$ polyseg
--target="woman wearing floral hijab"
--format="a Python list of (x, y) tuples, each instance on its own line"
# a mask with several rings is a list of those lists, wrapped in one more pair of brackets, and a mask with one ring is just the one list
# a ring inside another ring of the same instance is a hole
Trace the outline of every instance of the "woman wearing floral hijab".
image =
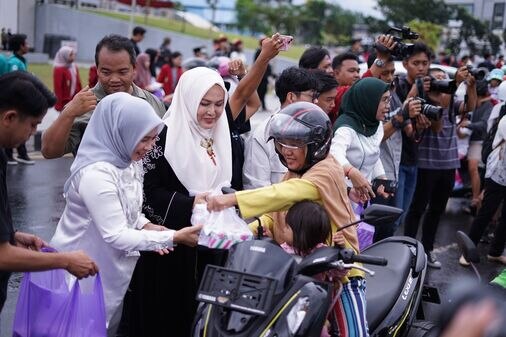
[[(224, 113), (227, 95), (223, 80), (217, 72), (208, 68), (198, 67), (183, 73), (177, 85), (172, 103), (164, 118), (165, 125), (153, 149), (144, 159), (145, 178), (144, 183), (145, 198), (143, 209), (149, 219), (170, 229), (180, 229), (191, 225), (190, 220), (195, 203), (204, 202), (207, 192), (229, 185), (232, 177), (232, 160), (230, 135), (226, 114)], [(129, 336), (155, 336), (164, 331), (171, 336), (189, 336), (196, 307), (195, 295), (198, 284), (198, 272), (214, 253), (200, 249), (179, 246), (176, 251), (166, 256), (161, 256), (150, 253), (143, 254), (136, 268), (130, 287), (132, 291), (125, 300), (129, 303), (123, 320), (129, 327)]]
[[(95, 260), (100, 269), (106, 307), (106, 320), (109, 331), (113, 333), (121, 313), (120, 306), (134, 270), (140, 250), (155, 251), (162, 255), (168, 254), (175, 244), (195, 245), (199, 228), (197, 227), (175, 231), (150, 222), (141, 212), (142, 200), (142, 168), (139, 162), (151, 148), (163, 124), (150, 105), (143, 100), (124, 93), (117, 93), (106, 96), (97, 106), (88, 126), (75, 160), (71, 167), (71, 174), (64, 186), (66, 206), (50, 245), (62, 251), (81, 249)], [(92, 290), (93, 280), (82, 280), (81, 287)]]
[(55, 110), (62, 111), (64, 107), (74, 96), (77, 93), (81, 90), (81, 85), (78, 67), (74, 62), (75, 58), (75, 52), (70, 46), (62, 46), (55, 55), (53, 74), (54, 92), (57, 98), (57, 101), (55, 105)]
[[(330, 152), (343, 168), (345, 175), (351, 182), (364, 201), (374, 196), (371, 186), (371, 181), (376, 178), (385, 178), (385, 172), (380, 159), (380, 146), (383, 136), (383, 128), (380, 123), (385, 117), (389, 110), (390, 95), (389, 84), (375, 78), (364, 78), (355, 83), (344, 96), (340, 109), (339, 117), (334, 126), (335, 131)], [(380, 186), (378, 193), (384, 197), (388, 197)]]

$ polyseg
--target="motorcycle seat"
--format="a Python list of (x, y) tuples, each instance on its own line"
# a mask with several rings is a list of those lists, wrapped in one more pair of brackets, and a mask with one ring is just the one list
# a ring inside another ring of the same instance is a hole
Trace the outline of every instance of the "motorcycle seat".
[(383, 266), (367, 265), (368, 268), (375, 271), (375, 275), (367, 278), (366, 300), (367, 306), (367, 318), (369, 331), (373, 331), (388, 314), (398, 299), (403, 290), (404, 285), (410, 272), (412, 261), (414, 255), (408, 245), (397, 242), (389, 242), (388, 239), (379, 242), (367, 248), (362, 254), (387, 258), (388, 266)]

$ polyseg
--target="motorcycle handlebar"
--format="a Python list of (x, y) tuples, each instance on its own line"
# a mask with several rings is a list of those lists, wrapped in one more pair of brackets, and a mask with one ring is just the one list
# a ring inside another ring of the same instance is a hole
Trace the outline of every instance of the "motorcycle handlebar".
[(353, 256), (353, 261), (361, 263), (374, 265), (385, 266), (389, 263), (388, 262), (385, 258), (373, 256), (357, 254)]

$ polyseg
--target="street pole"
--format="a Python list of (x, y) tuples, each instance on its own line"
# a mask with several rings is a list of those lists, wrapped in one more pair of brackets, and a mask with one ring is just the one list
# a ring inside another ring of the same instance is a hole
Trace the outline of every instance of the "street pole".
[(136, 5), (136, 0), (132, 0), (131, 3), (131, 8), (129, 24), (129, 30), (127, 34), (127, 36), (130, 36), (133, 30), (134, 24), (134, 12)]
[(145, 12), (145, 17), (144, 22), (147, 26), (148, 15), (150, 11), (151, 0), (147, 0), (145, 4), (145, 8), (144, 6)]
[(212, 34), (212, 29), (215, 23), (216, 8), (217, 6), (218, 0), (207, 0), (207, 2), (210, 6), (212, 10), (212, 14), (211, 25), (209, 29), (209, 38)]

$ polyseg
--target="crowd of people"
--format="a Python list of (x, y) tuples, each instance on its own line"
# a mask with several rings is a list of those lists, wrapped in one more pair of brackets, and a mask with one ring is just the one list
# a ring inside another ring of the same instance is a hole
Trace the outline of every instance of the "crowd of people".
[[(452, 86), (445, 68), (431, 64), (432, 51), (419, 41), (402, 60), (406, 74), (396, 75), (393, 53), (396, 43), (390, 35), (380, 35), (376, 43), (384, 47), (367, 55), (367, 71), (362, 74), (356, 48), (332, 58), (326, 48), (310, 47), (302, 54), (298, 66), (285, 69), (276, 77), (275, 92), (282, 107), (251, 131), (250, 118), (265, 106), (266, 78), (273, 73), (269, 64), (285, 46), (280, 33), (262, 38), (253, 63), (248, 66), (240, 40), (229, 43), (224, 35), (214, 40), (214, 52), (209, 59), (201, 46), (194, 49), (194, 57), (184, 62), (181, 53), (170, 50), (170, 39), (165, 39), (159, 49), (139, 50), (146, 29), (137, 26), (130, 37), (106, 35), (97, 44), (88, 84), (82, 88), (73, 48), (63, 46), (54, 58), (54, 94), (28, 72), (23, 55), (29, 50), (25, 35), (8, 40), (14, 55), (4, 62), (10, 68), (0, 79), (0, 147), (5, 148), (0, 157), (0, 309), (5, 301), (9, 272), (65, 268), (77, 278), (92, 276), (100, 270), (104, 292), (107, 328), (109, 336), (154, 336), (170, 327), (170, 335), (188, 337), (197, 304), (194, 298), (206, 264), (224, 264), (226, 252), (196, 245), (200, 226), (192, 226), (191, 218), (195, 205), (204, 203), (211, 212), (237, 206), (244, 218), (259, 218), (249, 226), (256, 232), (260, 224), (270, 236), (292, 254), (306, 255), (319, 245), (334, 244), (361, 251), (357, 227), (348, 227), (337, 235), (332, 235), (339, 228), (356, 220), (365, 206), (376, 203), (400, 207), (406, 215), (395, 223), (375, 229), (374, 242), (398, 233), (416, 238), (421, 227), (421, 241), (426, 252), (428, 267), (443, 268), (433, 251), (439, 223), (453, 189), (460, 164), (459, 148), (468, 143), (467, 157), (473, 190), (471, 206), (477, 212), (469, 234), (476, 245), (502, 202), (502, 216), (496, 226), (487, 260), (505, 264), (506, 222), (506, 116), (506, 87), (494, 66), (485, 78), (476, 80), (467, 64), (457, 67)], [(47, 243), (32, 235), (14, 231), (6, 191), (6, 164), (20, 161), (27, 153), (20, 145), (28, 139), (51, 105), (59, 111), (58, 117), (42, 136), (42, 155), (49, 160), (71, 152), (75, 157), (63, 192), (67, 203), (52, 240)], [(344, 285), (333, 309), (343, 336), (368, 336), (365, 312), (366, 275), (354, 269), (327, 279)], [(487, 159), (480, 156), (491, 130), (496, 130)], [(209, 192), (231, 186), (237, 193), (215, 196)], [(36, 251), (48, 244), (63, 253), (48, 254)], [(462, 98), (444, 87), (461, 87)], [(81, 281), (84, 288), (94, 286), (89, 278)], [(303, 223), (300, 219), (306, 213), (316, 214)], [(13, 148), (18, 147), (18, 157), (13, 159)], [(463, 256), (458, 263), (468, 265)]]

